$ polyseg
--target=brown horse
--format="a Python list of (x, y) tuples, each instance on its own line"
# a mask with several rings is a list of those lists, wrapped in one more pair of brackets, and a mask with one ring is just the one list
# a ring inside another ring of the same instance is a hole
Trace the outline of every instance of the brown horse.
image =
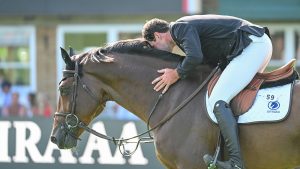
[[(130, 40), (117, 42), (104, 48), (99, 48), (89, 52), (70, 57), (63, 49), (62, 54), (66, 64), (66, 70), (59, 86), (60, 94), (52, 132), (51, 140), (62, 149), (76, 147), (77, 139), (84, 130), (78, 127), (78, 120), (87, 125), (103, 110), (106, 101), (111, 100), (115, 101), (146, 122), (150, 115), (150, 111), (155, 103), (159, 93), (154, 91), (151, 81), (158, 76), (157, 70), (168, 67), (173, 69), (182, 60), (180, 56), (166, 52), (149, 48), (147, 43), (140, 40)], [(157, 157), (167, 169), (202, 169), (207, 168), (202, 159), (203, 155), (207, 153), (214, 154), (218, 137), (218, 127), (210, 121), (207, 115), (205, 103), (206, 85), (199, 93), (174, 116), (158, 128), (153, 131), (155, 145)], [(239, 126), (241, 147), (246, 168), (251, 169), (293, 169), (300, 165), (300, 104), (296, 101), (300, 96), (300, 82), (296, 81), (293, 89), (292, 104), (289, 117), (283, 121), (274, 123), (247, 124)], [(151, 117), (150, 127), (155, 126), (162, 119), (168, 115), (200, 85), (213, 69), (209, 67), (201, 66), (190, 77), (174, 84), (162, 98)], [(77, 67), (76, 62), (80, 64)]]

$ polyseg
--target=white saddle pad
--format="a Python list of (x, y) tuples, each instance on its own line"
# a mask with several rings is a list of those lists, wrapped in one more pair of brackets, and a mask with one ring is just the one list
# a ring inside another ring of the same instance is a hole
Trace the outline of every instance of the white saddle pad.
[[(270, 88), (262, 89), (259, 90), (254, 102), (253, 106), (249, 109), (249, 111), (241, 115), (238, 119), (238, 123), (244, 124), (248, 123), (269, 122), (279, 121), (282, 120), (288, 115), (289, 111), (291, 96), (292, 88), (293, 84), (286, 84), (286, 85), (275, 87)], [(217, 121), (213, 112), (213, 108), (208, 102), (208, 94), (206, 94), (206, 105), (208, 114), (211, 120), (215, 123), (217, 123)]]

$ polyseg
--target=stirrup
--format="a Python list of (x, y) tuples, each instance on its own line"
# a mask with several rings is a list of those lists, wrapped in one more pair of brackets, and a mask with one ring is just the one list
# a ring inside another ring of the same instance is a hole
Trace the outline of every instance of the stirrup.
[(218, 169), (216, 165), (212, 163), (210, 164), (209, 165), (207, 169)]
[[(208, 167), (207, 169), (245, 169), (241, 167), (229, 161), (216, 161), (215, 165), (214, 162), (214, 158), (211, 156), (206, 154), (203, 158)], [(223, 167), (221, 168), (217, 166), (220, 165), (218, 166), (222, 165), (221, 166), (223, 165)], [(231, 165), (233, 164), (233, 166)]]
[(216, 166), (217, 160), (217, 156), (213, 157), (211, 157), (211, 156), (207, 154), (203, 156), (203, 159), (207, 166), (207, 169), (218, 169), (217, 164)]
[(213, 158), (214, 159), (210, 161), (212, 162), (208, 162), (206, 160), (211, 157), (208, 156), (210, 155), (206, 156), (206, 154), (203, 158), (205, 162), (206, 164), (207, 162), (208, 167), (208, 169), (217, 169), (217, 165), (216, 164), (219, 157), (219, 156), (221, 150), (222, 138), (221, 132), (219, 132), (218, 138), (217, 145)]

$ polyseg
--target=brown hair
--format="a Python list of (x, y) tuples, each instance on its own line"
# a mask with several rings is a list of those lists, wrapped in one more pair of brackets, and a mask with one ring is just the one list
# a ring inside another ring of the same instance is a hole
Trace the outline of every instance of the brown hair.
[(165, 33), (165, 32), (169, 31), (169, 23), (166, 21), (161, 19), (155, 18), (148, 21), (146, 22), (143, 28), (142, 32), (142, 36), (148, 41), (154, 41), (155, 39), (154, 33), (157, 32), (161, 33)]

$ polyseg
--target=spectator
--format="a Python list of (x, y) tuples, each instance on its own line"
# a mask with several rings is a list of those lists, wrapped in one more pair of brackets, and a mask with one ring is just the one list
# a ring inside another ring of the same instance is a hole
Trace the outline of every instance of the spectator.
[(3, 116), (18, 116), (22, 117), (26, 115), (26, 110), (25, 106), (20, 103), (19, 100), (19, 93), (15, 92), (12, 95), (12, 100), (10, 105), (5, 107), (3, 107)]
[(52, 106), (49, 101), (49, 98), (47, 94), (39, 94), (38, 97), (39, 102), (40, 100), (39, 105), (39, 109), (41, 113), (41, 115), (48, 118), (51, 117), (53, 110)]
[(27, 113), (29, 117), (40, 115), (41, 115), (41, 112), (40, 112), (37, 100), (36, 94), (34, 93), (29, 93), (28, 96), (28, 101), (29, 105)]
[[(12, 97), (11, 86), (12, 86), (10, 82), (6, 80), (4, 80), (1, 84), (1, 88), (2, 90), (0, 92), (0, 108), (4, 109), (2, 108), (7, 107), (11, 105)], [(3, 115), (3, 112), (2, 113)]]

